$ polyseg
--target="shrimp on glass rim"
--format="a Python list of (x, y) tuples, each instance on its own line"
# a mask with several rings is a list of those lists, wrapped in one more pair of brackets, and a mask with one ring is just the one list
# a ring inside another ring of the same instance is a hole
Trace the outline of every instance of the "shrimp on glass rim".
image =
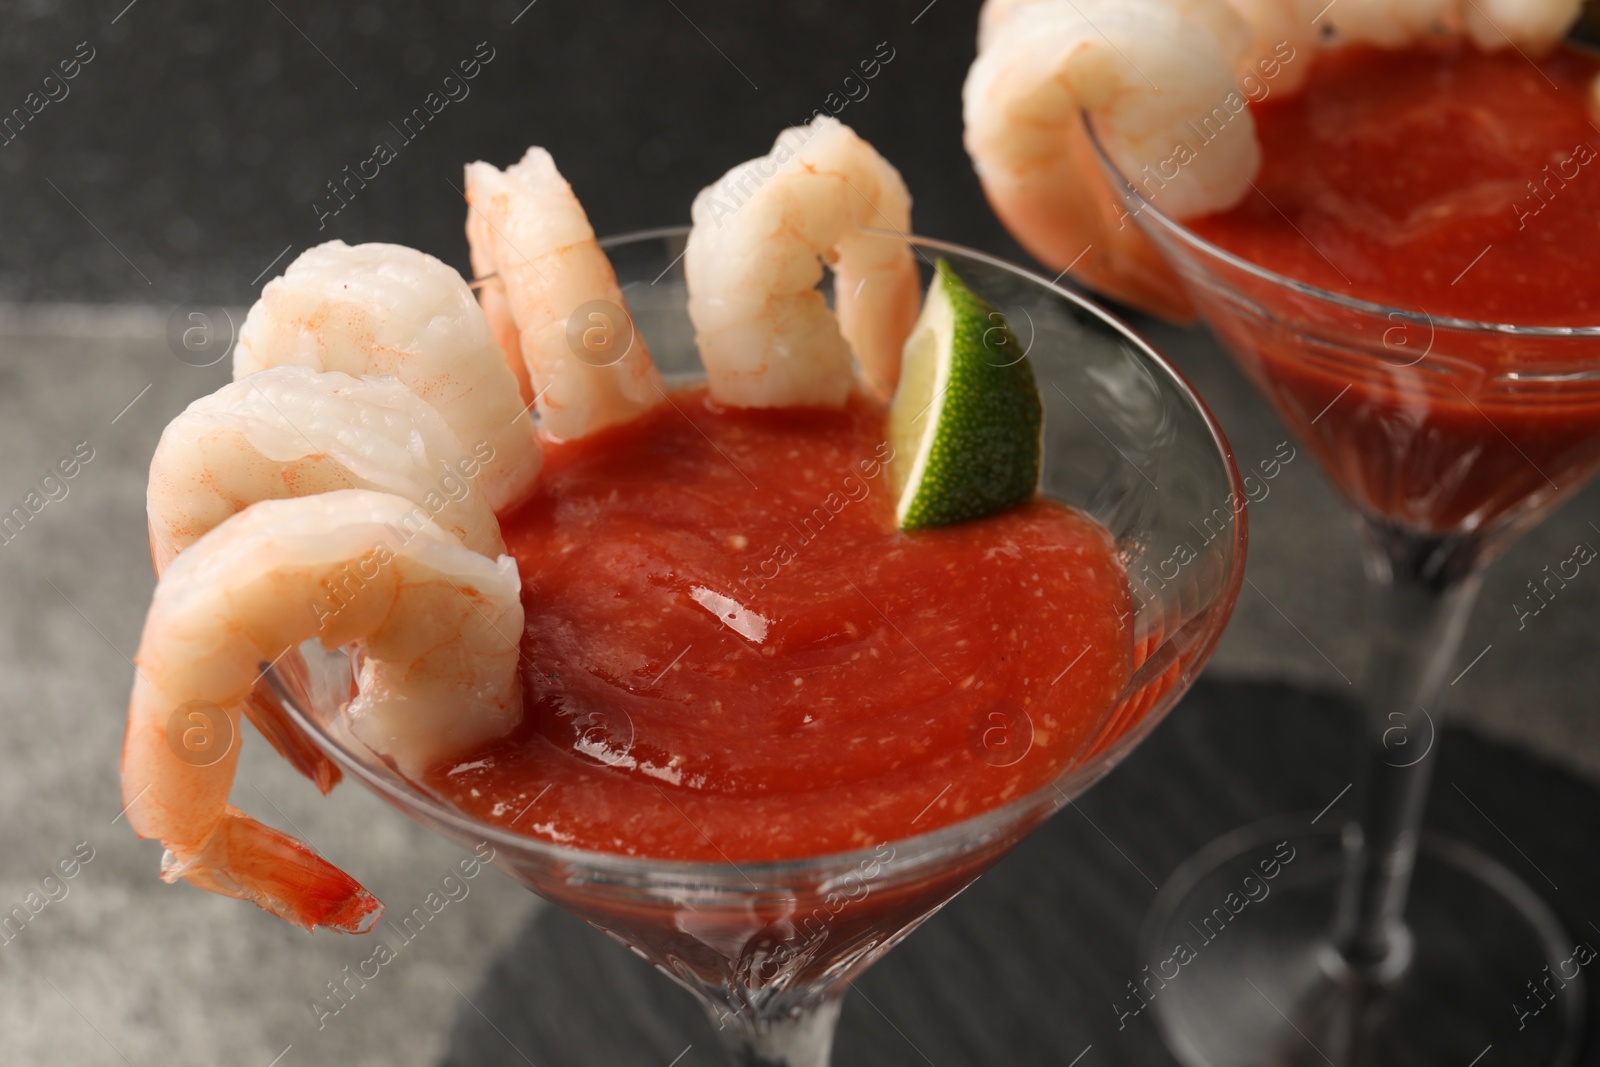
[[(332, 242), (306, 251), (266, 288), (241, 329), (232, 383), (193, 405), (170, 424), (153, 458), (147, 501), (153, 560), (160, 578), (141, 641), (122, 764), (124, 797), (135, 832), (164, 843), (163, 878), (249, 900), (297, 925), (362, 933), (377, 919), (382, 905), (356, 882), (297, 841), (228, 806), (241, 713), (325, 793), (340, 779), (338, 769), (304, 736), (261, 683), (274, 666), (288, 685), (305, 684), (301, 646), (308, 641), (347, 651), (358, 670), (341, 725), (403, 773), (419, 778), (432, 762), (505, 734), (522, 716), (517, 665), (524, 622), (517, 565), (505, 552), (495, 510), (511, 509), (531, 490), (543, 459), (538, 430), (485, 316), (460, 275), (433, 257), (399, 246)], [(190, 747), (195, 736), (225, 736), (218, 752)]]
[(347, 245), (337, 240), (304, 251), (281, 276), (268, 283), (240, 329), (234, 360), (234, 379), (286, 363), (356, 375), (392, 375), (438, 411), (465, 451), (474, 454), (481, 444), (494, 456), (479, 475), (479, 484), (495, 511), (505, 511), (526, 495), (534, 483), (542, 461), (542, 449), (515, 380), (470, 289), (456, 271), (430, 255), (395, 244)]
[[(1220, 0), (1178, 6), (1163, 0), (1040, 0), (1018, 6), (986, 27), (986, 44), (969, 72), (964, 88), (965, 141), (988, 199), (1003, 223), (1034, 256), (1054, 270), (1072, 269), (1094, 289), (1145, 309), (1189, 319), (1193, 312), (1177, 278), (1127, 216), (1120, 197), (1100, 171), (1081, 115), (1088, 110), (1111, 157), (1129, 174), (1172, 157), (1174, 145), (1193, 138), (1186, 125), (1234, 91), (1233, 59), (1246, 43), (1244, 23)], [(1243, 110), (1218, 128), (1215, 138), (1164, 172), (1158, 203), (1177, 216), (1201, 214), (1228, 206), (1242, 196), (1260, 161), (1250, 113)]]
[(197, 400), (166, 426), (152, 459), (146, 495), (153, 563), (159, 576), (179, 553), (224, 520), (259, 500), (304, 496), (352, 487), (392, 492), (426, 508), (429, 516), (473, 550), (491, 557), (504, 553), (498, 522), (475, 478), (489, 453), (467, 457), (438, 412), (393, 378), (357, 378), (338, 372), (319, 373), (298, 365), (285, 365), (254, 373)]
[[(469, 550), (401, 496), (350, 488), (294, 499), (261, 501), (221, 523), (175, 558), (158, 585), (140, 643), (122, 762), (122, 785), (129, 821), (140, 837), (160, 839), (166, 849), (161, 876), (252, 902), (296, 925), (363, 933), (381, 916), (382, 905), (355, 881), (304, 845), (227, 804), (239, 752), (239, 713), (265, 668), (304, 641), (317, 638), (328, 650), (351, 645), (360, 664), (359, 688), (346, 713), (355, 736), (414, 776), (431, 760), (504, 734), (520, 717), (520, 683), (516, 672), (523, 621), (518, 572), (509, 556), (494, 560)], [(195, 754), (182, 741), (192, 724), (229, 740), (224, 752)]]
[[(123, 793), (135, 832), (164, 843), (163, 877), (254, 902), (299, 926), (364, 932), (382, 908), (357, 882), (299, 842), (228, 806), (242, 713), (325, 792), (339, 777), (258, 683), (274, 668), (288, 685), (304, 684), (301, 649), (346, 650), (357, 670), (339, 725), (406, 776), (419, 780), (438, 761), (505, 735), (523, 716), (518, 668), (525, 621), (516, 561), (505, 553), (498, 517), (529, 493), (543, 461), (540, 437), (577, 438), (646, 412), (667, 394), (641, 338), (605, 364), (577, 358), (566, 336), (575, 313), (595, 302), (627, 315), (611, 266), (548, 154), (536, 148), (506, 173), (478, 163), (468, 170), (475, 263), (488, 279), (483, 311), (460, 276), (433, 257), (394, 245), (329, 243), (306, 251), (265, 288), (241, 330), (232, 383), (192, 405), (169, 426), (153, 458), (147, 499), (153, 558), (161, 575), (140, 642), (122, 766)], [(701, 194), (688, 250), (691, 304), (714, 395), (748, 406), (842, 404), (853, 389), (852, 352), (869, 386), (886, 394), (898, 378), (900, 350), (919, 310), (918, 273), (908, 244), (909, 196), (897, 172), (853, 132), (828, 118), (783, 136), (773, 154), (739, 168), (763, 184), (734, 220), (717, 217), (710, 193)], [(826, 262), (835, 266), (837, 320), (814, 288)], [(514, 343), (536, 396), (526, 398), (499, 339)], [(195, 729), (226, 738), (215, 750), (189, 747)]]
[[(848, 127), (829, 116), (818, 116), (808, 125), (783, 131), (770, 153), (737, 166), (695, 198), (684, 266), (691, 315), (712, 398), (742, 407), (841, 406), (853, 388), (852, 352), (870, 389), (886, 400), (898, 382), (901, 350), (920, 309), (920, 282), (914, 256), (904, 237), (911, 232), (910, 195), (898, 171)], [(816, 288), (826, 263), (833, 268), (836, 315)]]
[(1336, 6), (1289, 0), (987, 0), (980, 15), (979, 50), (963, 89), (966, 146), (992, 208), (1015, 238), (1039, 260), (1108, 296), (1170, 319), (1190, 320), (1194, 310), (1177, 276), (1131, 220), (1120, 195), (1102, 173), (1083, 121), (1087, 113), (1110, 158), (1162, 212), (1181, 220), (1232, 208), (1244, 196), (1260, 165), (1260, 150), (1247, 102), (1260, 99), (1261, 76), (1271, 80), (1270, 92), (1293, 93), (1303, 84), (1316, 49), (1359, 41), (1395, 48), (1422, 37), (1467, 34), (1480, 48), (1545, 47), (1558, 41), (1580, 13), (1581, 0), (1340, 0)]
[(466, 228), (474, 271), (483, 282), (479, 298), (508, 361), (527, 393), (523, 402), (537, 404), (540, 431), (557, 440), (572, 440), (635, 417), (661, 400), (665, 392), (644, 340), (633, 328), (611, 264), (598, 243), (583, 208), (545, 149), (531, 146), (521, 161), (502, 171), (483, 161), (466, 165), (465, 191), (469, 209)]

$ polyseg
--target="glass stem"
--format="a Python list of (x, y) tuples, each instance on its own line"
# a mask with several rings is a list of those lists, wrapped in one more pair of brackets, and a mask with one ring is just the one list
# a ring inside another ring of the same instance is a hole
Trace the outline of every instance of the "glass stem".
[(793, 1009), (776, 1016), (761, 1015), (748, 1008), (732, 1013), (725, 1008), (710, 1008), (711, 1018), (734, 1067), (828, 1067), (836, 1028), (843, 1002), (845, 987), (801, 1008)]
[(1403, 918), (1442, 721), (1441, 693), (1457, 653), (1480, 582), (1472, 545), (1456, 538), (1423, 538), (1374, 525), (1368, 528), (1368, 565), (1372, 598), (1371, 653), (1364, 685), (1364, 718), (1358, 800), (1359, 838), (1348, 837), (1355, 857), (1340, 901), (1335, 940), (1345, 965), (1359, 978), (1382, 983), (1394, 979), (1410, 960), (1410, 940)]

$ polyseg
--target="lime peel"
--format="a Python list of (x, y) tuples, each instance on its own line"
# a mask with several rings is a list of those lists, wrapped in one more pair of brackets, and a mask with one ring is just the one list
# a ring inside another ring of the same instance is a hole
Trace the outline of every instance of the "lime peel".
[(969, 289), (941, 258), (917, 323), (903, 349), (901, 381), (890, 410), (889, 433), (895, 456), (890, 468), (897, 497), (896, 519), (900, 528), (907, 530), (959, 522), (988, 515), (1030, 499), (1037, 490), (1041, 466), (1043, 406), (1030, 364), (1000, 312)]

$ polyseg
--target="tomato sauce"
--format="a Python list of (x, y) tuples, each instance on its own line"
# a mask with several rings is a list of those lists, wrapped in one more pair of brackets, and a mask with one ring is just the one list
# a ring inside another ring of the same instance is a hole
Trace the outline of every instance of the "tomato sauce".
[[(1190, 223), (1199, 236), (1249, 261), (1331, 292), (1441, 318), (1540, 326), (1600, 326), (1600, 136), (1588, 107), (1590, 82), (1600, 70), (1597, 59), (1564, 47), (1532, 59), (1511, 48), (1488, 54), (1464, 44), (1431, 44), (1398, 51), (1346, 46), (1320, 55), (1303, 91), (1252, 106), (1264, 152), (1256, 187), (1235, 209)], [(1308, 312), (1257, 280), (1237, 284), (1290, 329), (1211, 308), (1208, 317), (1349, 496), (1369, 514), (1416, 530), (1442, 532), (1491, 524), (1566, 493), (1600, 464), (1600, 346), (1593, 339), (1541, 340), (1349, 313), (1345, 324), (1326, 305)], [(1301, 314), (1318, 325), (1298, 329)]]
[(1340, 294), (1456, 318), (1530, 325), (1600, 325), (1600, 283), (1596, 247), (1600, 232), (1600, 137), (1587, 108), (1589, 84), (1600, 68), (1596, 58), (1565, 48), (1531, 61), (1512, 48), (1487, 54), (1467, 45), (1392, 50), (1340, 48), (1321, 55), (1302, 93), (1270, 97), (1252, 108), (1264, 153), (1257, 189), (1232, 211), (1191, 224), (1194, 231), (1252, 262)]
[(508, 549), (518, 560), (528, 621), (522, 641), (526, 715), (512, 735), (432, 769), (428, 786), (473, 816), (552, 842), (611, 853), (718, 862), (774, 860), (871, 847), (948, 824), (1024, 796), (1055, 777), (1109, 730), (1127, 728), (1111, 716), (1133, 669), (1129, 584), (1108, 531), (1070, 508), (1040, 499), (981, 520), (904, 535), (894, 528), (883, 408), (857, 398), (842, 412), (720, 409), (700, 390), (689, 390), (629, 425), (548, 449), (538, 494), (503, 523)]

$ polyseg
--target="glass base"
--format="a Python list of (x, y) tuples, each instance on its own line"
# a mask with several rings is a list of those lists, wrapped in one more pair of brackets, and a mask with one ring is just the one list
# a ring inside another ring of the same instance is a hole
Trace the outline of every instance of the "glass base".
[(1586, 950), (1575, 959), (1575, 943), (1537, 894), (1498, 863), (1458, 841), (1423, 837), (1406, 912), (1408, 934), (1389, 974), (1359, 978), (1348, 971), (1330, 939), (1339, 887), (1351, 869), (1352, 838), (1336, 824), (1317, 827), (1298, 817), (1249, 826), (1222, 837), (1182, 864), (1158, 895), (1142, 931), (1139, 963), (1147, 965), (1118, 1010), (1151, 1013), (1168, 1047), (1184, 1067), (1409, 1067), (1427, 1065), (1548, 1067), (1573, 1063), (1582, 1033)]

